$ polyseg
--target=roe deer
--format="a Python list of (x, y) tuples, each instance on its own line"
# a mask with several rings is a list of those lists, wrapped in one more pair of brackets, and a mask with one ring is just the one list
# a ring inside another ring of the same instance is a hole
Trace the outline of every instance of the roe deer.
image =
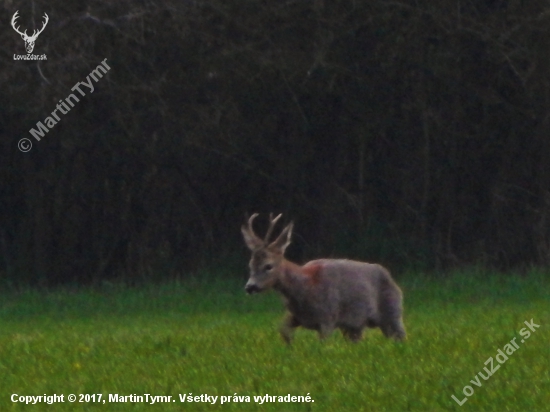
[(294, 329), (299, 326), (317, 331), (321, 339), (327, 338), (335, 328), (339, 328), (347, 339), (355, 342), (360, 341), (364, 327), (379, 327), (385, 336), (400, 340), (405, 339), (406, 334), (402, 319), (402, 293), (385, 268), (379, 265), (343, 259), (324, 259), (314, 260), (300, 266), (285, 259), (284, 252), (291, 242), (293, 223), (288, 224), (273, 242), (267, 243), (276, 223), (282, 215), (275, 217), (270, 213), (270, 225), (263, 240), (256, 235), (252, 227), (253, 220), (259, 215), (255, 212), (241, 229), (246, 244), (252, 252), (250, 263), (250, 277), (244, 288), (248, 294), (259, 292), (272, 288), (283, 295), (288, 312), (280, 331), (282, 337), (287, 344), (291, 343)]

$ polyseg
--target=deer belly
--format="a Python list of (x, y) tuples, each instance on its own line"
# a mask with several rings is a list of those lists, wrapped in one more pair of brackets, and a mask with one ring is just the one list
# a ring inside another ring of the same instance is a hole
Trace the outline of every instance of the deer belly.
[(318, 311), (305, 310), (301, 310), (296, 312), (291, 310), (291, 311), (294, 316), (299, 322), (301, 326), (307, 329), (316, 330), (320, 330), (320, 326), (323, 324), (328, 324), (332, 323), (330, 317), (325, 313)]

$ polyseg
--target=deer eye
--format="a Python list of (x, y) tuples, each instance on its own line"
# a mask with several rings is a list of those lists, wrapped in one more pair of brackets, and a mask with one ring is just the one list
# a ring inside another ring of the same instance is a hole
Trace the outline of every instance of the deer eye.
[(266, 272), (271, 270), (273, 269), (273, 265), (271, 264), (266, 264), (264, 267), (264, 271), (266, 271)]

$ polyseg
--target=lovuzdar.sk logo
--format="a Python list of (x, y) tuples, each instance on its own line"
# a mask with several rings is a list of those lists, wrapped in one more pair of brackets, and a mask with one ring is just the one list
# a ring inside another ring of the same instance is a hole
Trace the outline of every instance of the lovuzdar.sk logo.
[(18, 17), (18, 11), (16, 11), (12, 17), (11, 24), (14, 30), (19, 34), (20, 34), (25, 43), (25, 46), (27, 53), (26, 55), (20, 55), (14, 54), (14, 60), (47, 60), (46, 54), (38, 55), (32, 54), (35, 44), (36, 40), (45, 28), (49, 20), (48, 14), (44, 13), (44, 20), (42, 28), (39, 30), (34, 30), (31, 36), (27, 35), (27, 29), (23, 32), (19, 31), (19, 26), (16, 26), (16, 21)]

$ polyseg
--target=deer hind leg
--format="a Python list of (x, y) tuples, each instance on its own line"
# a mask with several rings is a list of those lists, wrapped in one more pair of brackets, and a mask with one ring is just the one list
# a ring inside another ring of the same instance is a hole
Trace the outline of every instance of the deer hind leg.
[(402, 341), (406, 339), (406, 331), (403, 323), (402, 316), (400, 315), (392, 320), (392, 324), (393, 334), (392, 336), (395, 340)]
[(402, 341), (406, 339), (406, 332), (401, 316), (394, 327), (395, 334), (394, 337), (397, 340)]
[(292, 341), (295, 328), (301, 325), (297, 318), (291, 313), (287, 313), (287, 314), (280, 329), (281, 338), (282, 337), (286, 344), (290, 345)]
[(391, 320), (381, 325), (381, 329), (383, 333), (386, 337), (395, 339), (397, 341), (401, 341), (406, 339), (406, 334), (404, 326), (400, 318), (396, 320)]
[(381, 318), (380, 327), (384, 335), (389, 338), (392, 338), (398, 341), (406, 340), (406, 333), (402, 318), (401, 297), (389, 296), (387, 300), (380, 306)]

